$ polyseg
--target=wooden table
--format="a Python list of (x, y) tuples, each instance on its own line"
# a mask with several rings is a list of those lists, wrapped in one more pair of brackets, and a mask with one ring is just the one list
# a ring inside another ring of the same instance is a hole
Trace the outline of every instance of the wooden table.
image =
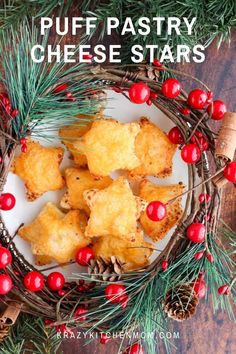
[[(225, 354), (236, 353), (236, 339), (233, 335), (236, 330), (232, 322), (229, 321), (226, 314), (221, 313), (213, 314), (212, 309), (209, 304), (207, 305), (203, 302), (198, 308), (196, 316), (184, 323), (176, 325), (175, 331), (179, 333), (179, 339), (173, 340), (177, 349), (172, 351), (181, 354), (201, 354), (206, 353), (213, 354)], [(200, 64), (190, 64), (182, 65), (180, 69), (190, 73), (208, 84), (214, 93), (214, 97), (222, 99), (227, 103), (228, 110), (236, 112), (236, 33), (232, 36), (231, 47), (225, 44), (221, 46), (220, 50), (218, 51), (214, 42), (206, 52), (206, 59), (204, 63)], [(118, 348), (117, 343), (111, 342), (105, 345), (101, 345), (97, 340), (84, 347), (85, 340), (81, 339), (70, 339), (64, 341), (61, 348), (64, 354), (117, 354)], [(221, 218), (232, 228), (236, 231), (236, 188), (231, 184), (227, 184), (224, 188), (224, 192), (222, 204)], [(165, 352), (157, 350), (157, 352), (162, 354)]]

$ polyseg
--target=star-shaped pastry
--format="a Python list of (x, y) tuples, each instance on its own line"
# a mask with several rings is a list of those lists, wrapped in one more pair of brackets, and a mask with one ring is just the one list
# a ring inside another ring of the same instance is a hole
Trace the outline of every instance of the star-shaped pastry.
[(144, 241), (143, 234), (142, 230), (138, 230), (135, 237), (135, 241), (133, 242), (116, 237), (112, 236), (106, 236), (100, 237), (93, 242), (93, 248), (95, 255), (97, 259), (101, 258), (106, 261), (110, 261), (111, 257), (115, 257), (119, 262), (124, 270), (127, 271), (135, 270), (143, 268), (147, 266), (149, 262), (149, 257), (151, 256), (153, 249), (153, 245), (149, 243)]
[(67, 147), (71, 154), (74, 162), (76, 166), (81, 167), (85, 167), (87, 164), (87, 159), (81, 150), (81, 137), (90, 130), (92, 124), (95, 119), (100, 119), (100, 115), (98, 114), (94, 116), (86, 115), (78, 115), (77, 119), (74, 124), (62, 127), (59, 131), (59, 135), (63, 143)]
[(65, 170), (65, 174), (66, 184), (68, 189), (62, 199), (60, 204), (62, 208), (67, 209), (72, 209), (76, 210), (77, 209), (84, 210), (89, 214), (89, 208), (85, 200), (83, 195), (84, 191), (92, 189), (104, 189), (112, 183), (112, 179), (108, 176), (99, 178), (99, 179), (91, 175), (89, 171), (84, 169), (79, 169), (71, 167)]
[(127, 180), (123, 177), (120, 177), (111, 184), (111, 185), (101, 191), (97, 190), (92, 190), (84, 192), (84, 197), (91, 211), (89, 220), (86, 228), (85, 235), (89, 237), (95, 237), (111, 235), (134, 241), (137, 230), (137, 221), (143, 208), (142, 202), (140, 198), (134, 196)]
[(25, 153), (21, 153), (15, 160), (13, 164), (13, 172), (16, 174), (24, 181), (27, 193), (27, 200), (32, 201), (39, 197), (46, 192), (50, 191), (54, 191), (63, 188), (65, 184), (64, 180), (60, 171), (60, 164), (63, 158), (64, 149), (60, 147), (45, 147), (34, 141), (28, 140), (27, 145), (27, 150)]
[[(141, 213), (140, 222), (146, 234), (156, 241), (163, 239), (169, 230), (177, 224), (181, 217), (183, 212), (181, 205), (181, 198), (175, 201), (169, 205), (167, 205), (167, 216), (161, 221), (155, 222), (149, 219), (145, 211)], [(156, 185), (152, 183), (147, 180), (143, 180), (140, 185), (140, 197), (144, 199), (148, 202), (155, 201), (160, 201), (165, 204), (173, 198), (182, 194), (184, 189), (184, 185), (182, 183), (178, 184), (166, 185)]]
[(107, 176), (113, 171), (121, 169), (125, 169), (130, 170), (140, 165), (140, 161), (135, 152), (135, 141), (136, 137), (140, 131), (140, 127), (138, 123), (121, 124), (117, 121), (111, 119), (109, 120), (102, 120), (94, 122), (91, 128), (84, 136), (82, 140), (82, 150), (85, 154), (88, 162), (88, 166), (91, 173), (96, 176)]
[(172, 173), (172, 163), (173, 157), (176, 151), (176, 145), (170, 142), (169, 138), (167, 136), (159, 127), (152, 123), (146, 118), (142, 116), (140, 123), (141, 131), (137, 136), (135, 142), (135, 150), (136, 154), (141, 162), (140, 165), (130, 171), (130, 177), (143, 176), (155, 176), (160, 178), (169, 177)]
[(23, 239), (31, 243), (32, 253), (36, 256), (37, 262), (42, 264), (48, 261), (53, 260), (61, 264), (74, 259), (77, 250), (88, 245), (90, 240), (84, 236), (84, 232), (87, 221), (86, 215), (79, 211), (71, 211), (66, 214), (62, 213), (53, 203), (47, 203), (37, 217), (31, 224), (21, 227), (18, 233)]

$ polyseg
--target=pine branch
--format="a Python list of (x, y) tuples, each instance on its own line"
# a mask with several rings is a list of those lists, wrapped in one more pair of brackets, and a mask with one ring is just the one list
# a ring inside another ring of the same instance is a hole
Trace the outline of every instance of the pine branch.
[(27, 354), (31, 353), (38, 354), (56, 354), (61, 343), (61, 339), (56, 335), (55, 329), (46, 329), (43, 321), (41, 318), (33, 317), (30, 315), (22, 314), (17, 322), (12, 328), (8, 336), (1, 344), (1, 354)]
[[(3, 32), (0, 45), (0, 58), (3, 70), (0, 80), (9, 96), (12, 106), (19, 111), (18, 116), (11, 120), (12, 124), (12, 135), (16, 140), (25, 135), (30, 131), (32, 136), (51, 138), (57, 136), (57, 131), (59, 127), (74, 122), (76, 116), (81, 113), (92, 114), (97, 111), (99, 102), (94, 100), (90, 92), (94, 89), (94, 85), (90, 80), (85, 78), (85, 73), (88, 68), (86, 64), (76, 64), (69, 68), (65, 63), (61, 53), (61, 61), (56, 63), (56, 59), (51, 63), (46, 62), (38, 63), (33, 62), (30, 55), (33, 44), (40, 44), (46, 49), (49, 32), (44, 38), (40, 38), (38, 30), (34, 25), (30, 26), (27, 22), (24, 22), (17, 33), (12, 28)], [(54, 89), (58, 84), (64, 82), (69, 86), (67, 90), (72, 94), (74, 101), (65, 98), (65, 92), (61, 93), (55, 94)], [(70, 73), (71, 80), (65, 82), (65, 78)], [(77, 80), (73, 79), (73, 73), (77, 73)], [(78, 72), (83, 78), (78, 81)], [(86, 123), (81, 120), (81, 124)]]
[(45, 16), (49, 16), (52, 14), (53, 10), (59, 7), (59, 15), (65, 15), (65, 14), (71, 6), (73, 4), (73, 0), (39, 0), (40, 1), (34, 0), (5, 0), (1, 3), (0, 12), (0, 31), (4, 30), (11, 27), (17, 28), (20, 24), (23, 21), (27, 18), (39, 18)]

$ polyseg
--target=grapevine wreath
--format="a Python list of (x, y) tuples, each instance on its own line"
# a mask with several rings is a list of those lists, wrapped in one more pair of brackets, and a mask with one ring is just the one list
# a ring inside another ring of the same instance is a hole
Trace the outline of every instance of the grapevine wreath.
[[(30, 50), (33, 44), (39, 42), (36, 28), (21, 27), (18, 36), (12, 30), (3, 35), (0, 52), (2, 66), (1, 81), (1, 119), (0, 123), (1, 145), (0, 185), (2, 194), (0, 200), (1, 209), (7, 211), (15, 206), (15, 197), (8, 191), (3, 190), (17, 148), (21, 147), (22, 153), (27, 151), (28, 138), (42, 138), (44, 129), (59, 128), (73, 121), (78, 114), (94, 114), (99, 110), (104, 98), (104, 90), (114, 90), (135, 104), (144, 103), (155, 106), (165, 114), (175, 125), (168, 134), (170, 141), (180, 147), (182, 159), (188, 164), (188, 188), (181, 195), (169, 200), (169, 205), (183, 195), (187, 196), (185, 208), (182, 218), (166, 247), (150, 265), (135, 272), (123, 272), (118, 260), (94, 260), (92, 250), (88, 247), (79, 250), (77, 256), (78, 263), (87, 267), (84, 273), (73, 274), (70, 282), (65, 282), (64, 277), (57, 272), (47, 278), (21, 255), (14, 243), (14, 235), (10, 235), (1, 216), (0, 231), (1, 240), (0, 255), (0, 300), (11, 308), (7, 313), (14, 317), (20, 311), (44, 317), (46, 327), (55, 327), (62, 332), (69, 332), (78, 326), (89, 332), (94, 331), (100, 333), (100, 341), (105, 344), (110, 338), (111, 333), (123, 332), (130, 333), (139, 327), (150, 332), (160, 331), (171, 325), (169, 319), (180, 321), (186, 320), (193, 315), (202, 298), (212, 298), (214, 309), (226, 310), (233, 317), (232, 298), (235, 294), (234, 281), (234, 263), (223, 242), (222, 235), (218, 226), (221, 200), (221, 187), (227, 182), (236, 183), (235, 141), (236, 114), (227, 112), (223, 101), (215, 100), (211, 91), (205, 84), (187, 74), (164, 67), (157, 59), (152, 64), (101, 67), (94, 64), (90, 55), (87, 64), (79, 64), (69, 67), (62, 62), (34, 64), (30, 60)], [(151, 220), (162, 220), (166, 214), (166, 205), (156, 200), (146, 205), (146, 213)], [(196, 88), (186, 94), (178, 80), (183, 77), (196, 83)], [(209, 123), (212, 119), (222, 121), (221, 129), (217, 134), (211, 130)], [(135, 353), (141, 349), (141, 342), (136, 338), (126, 352)], [(155, 353), (155, 339), (146, 339), (148, 353)], [(169, 72), (170, 77), (162, 83), (158, 81), (158, 74), (163, 71)], [(43, 39), (42, 45), (47, 45)], [(210, 172), (209, 161), (212, 167)]]

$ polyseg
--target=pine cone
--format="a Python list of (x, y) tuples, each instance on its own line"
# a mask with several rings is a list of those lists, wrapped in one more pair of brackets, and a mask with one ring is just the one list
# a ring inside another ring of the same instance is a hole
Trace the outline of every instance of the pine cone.
[(194, 315), (197, 305), (199, 301), (196, 293), (191, 285), (187, 284), (183, 284), (174, 289), (167, 292), (166, 298), (163, 305), (164, 310), (169, 317), (177, 321), (182, 321), (187, 319)]
[(157, 81), (159, 80), (160, 72), (160, 71), (155, 68), (155, 67), (151, 65), (147, 65), (144, 67), (140, 67), (138, 68), (139, 72), (139, 76), (147, 77), (148, 78), (152, 80)]
[(88, 272), (91, 276), (91, 279), (96, 280), (101, 280), (114, 282), (119, 280), (121, 275), (123, 271), (123, 264), (116, 259), (117, 258), (113, 256), (108, 260), (106, 260), (100, 257), (98, 259), (90, 261), (90, 265), (88, 271)]

